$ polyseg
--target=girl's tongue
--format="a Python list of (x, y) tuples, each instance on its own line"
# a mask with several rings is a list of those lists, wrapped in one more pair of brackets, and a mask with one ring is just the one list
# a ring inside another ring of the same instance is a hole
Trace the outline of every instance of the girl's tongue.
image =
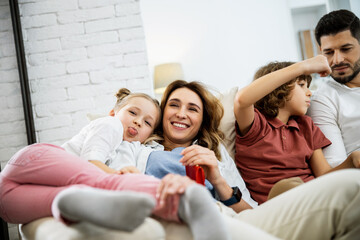
[(130, 127), (128, 130), (129, 134), (133, 136), (137, 135), (138, 132), (137, 131), (135, 128)]

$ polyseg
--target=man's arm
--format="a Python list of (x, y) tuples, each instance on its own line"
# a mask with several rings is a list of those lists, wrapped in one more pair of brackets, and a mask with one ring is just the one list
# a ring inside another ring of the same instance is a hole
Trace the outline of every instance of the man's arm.
[(347, 157), (346, 150), (344, 145), (342, 136), (341, 131), (338, 125), (337, 117), (337, 113), (338, 109), (334, 105), (329, 99), (321, 95), (315, 95), (312, 100), (311, 105), (308, 111), (308, 115), (312, 118), (316, 126), (318, 126), (324, 134), (332, 143), (332, 144), (327, 147), (323, 149), (324, 156), (332, 167), (335, 167), (342, 163)]

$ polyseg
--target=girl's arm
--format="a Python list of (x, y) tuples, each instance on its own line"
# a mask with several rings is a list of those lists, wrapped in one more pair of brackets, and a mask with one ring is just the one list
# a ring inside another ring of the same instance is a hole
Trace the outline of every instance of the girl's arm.
[(134, 166), (128, 166), (121, 168), (119, 171), (118, 170), (119, 174), (134, 173), (141, 173), (139, 169)]
[(116, 170), (109, 167), (104, 163), (107, 156), (117, 148), (121, 144), (123, 136), (123, 128), (120, 120), (113, 118), (104, 118), (101, 122), (97, 122), (93, 124), (86, 137), (83, 143), (81, 152), (79, 156), (87, 160), (91, 163), (98, 167), (102, 170), (108, 173), (115, 173), (119, 174), (119, 171)]
[(119, 171), (116, 170), (109, 167), (105, 164), (102, 162), (98, 160), (88, 160), (88, 161), (96, 166), (107, 173), (110, 173), (115, 174), (113, 173), (119, 174)]
[(254, 119), (254, 104), (259, 100), (280, 86), (293, 79), (301, 75), (306, 74), (319, 73), (322, 77), (327, 75), (332, 71), (328, 64), (326, 57), (319, 55), (319, 56), (296, 63), (287, 67), (268, 74), (261, 77), (246, 87), (238, 91), (234, 100), (234, 112), (240, 132), (244, 135), (247, 133)]
[(355, 151), (349, 155), (345, 161), (344, 161), (338, 166), (334, 168), (331, 168), (324, 156), (323, 153), (322, 149), (316, 149), (310, 159), (310, 166), (313, 173), (315, 177), (317, 177), (330, 172), (342, 169), (351, 168), (360, 168), (360, 151)]
[(128, 166), (124, 167), (119, 170), (116, 170), (107, 166), (107, 165), (100, 161), (96, 160), (89, 160), (89, 162), (93, 164), (99, 168), (107, 173), (116, 174), (136, 173), (140, 173), (140, 171), (134, 166)]

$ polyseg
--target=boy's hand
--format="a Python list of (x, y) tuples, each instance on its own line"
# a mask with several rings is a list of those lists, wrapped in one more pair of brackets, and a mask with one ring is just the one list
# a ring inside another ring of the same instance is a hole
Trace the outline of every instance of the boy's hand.
[(307, 59), (302, 62), (305, 66), (304, 65), (305, 69), (304, 74), (307, 75), (315, 73), (317, 73), (322, 77), (328, 76), (331, 72), (331, 68), (329, 65), (326, 57), (322, 55), (319, 55), (312, 58), (308, 59)]

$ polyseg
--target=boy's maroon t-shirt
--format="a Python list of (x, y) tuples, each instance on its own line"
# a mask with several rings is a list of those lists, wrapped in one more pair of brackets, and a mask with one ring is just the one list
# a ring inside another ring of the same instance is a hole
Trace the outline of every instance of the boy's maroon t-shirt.
[(269, 192), (273, 185), (280, 180), (296, 176), (301, 178), (305, 182), (315, 178), (310, 168), (309, 161), (314, 151), (332, 144), (315, 124), (309, 116), (299, 116), (290, 118), (287, 124), (282, 123), (278, 118), (267, 118), (255, 108), (254, 121), (247, 135), (241, 136), (236, 123), (236, 149), (235, 162), (253, 198), (260, 204), (266, 201)]

